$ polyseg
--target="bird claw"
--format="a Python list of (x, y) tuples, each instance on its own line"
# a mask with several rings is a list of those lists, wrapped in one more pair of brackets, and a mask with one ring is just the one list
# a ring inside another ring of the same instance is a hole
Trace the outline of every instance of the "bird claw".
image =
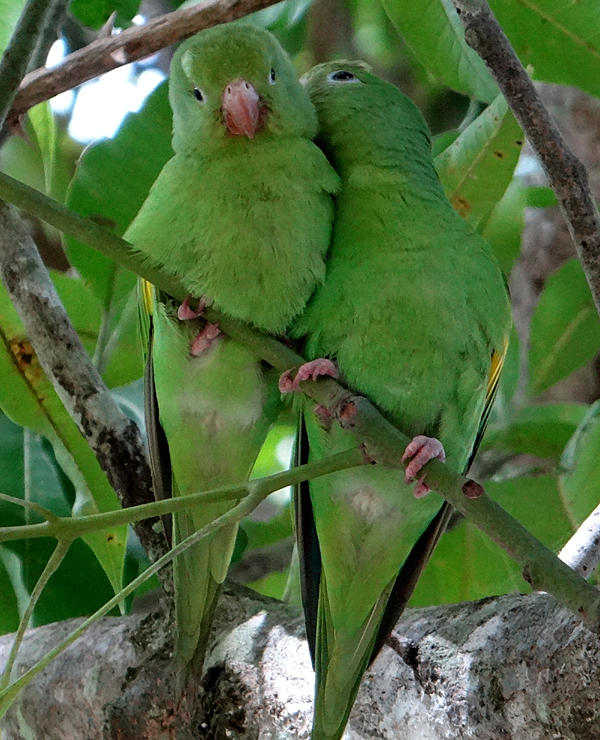
[(293, 372), (293, 368), (286, 371), (280, 376), (279, 383), (279, 390), (283, 393), (287, 393), (301, 390), (298, 384), (309, 379), (315, 380), (320, 376), (329, 376), (333, 378), (338, 378), (338, 371), (334, 364), (328, 359), (321, 358), (308, 362), (300, 366), (293, 380), (289, 376)]
[(183, 321), (196, 319), (203, 316), (204, 310), (212, 304), (212, 301), (204, 296), (200, 298), (196, 309), (192, 309), (189, 303), (191, 297), (188, 295), (182, 304), (179, 306), (177, 314), (179, 320)]
[[(412, 458), (406, 467), (405, 472), (405, 482), (408, 484), (414, 480), (426, 463), (433, 459), (437, 459), (444, 463), (445, 459), (445, 451), (441, 442), (435, 438), (431, 438), (424, 435), (418, 435), (412, 439), (406, 448), (401, 460), (405, 463), (408, 459)], [(416, 483), (414, 494), (416, 498), (422, 498), (431, 490), (424, 481), (425, 476), (422, 476)]]
[(197, 356), (208, 350), (221, 333), (217, 323), (213, 324), (207, 323), (203, 329), (193, 340), (190, 347), (190, 354), (193, 356)]

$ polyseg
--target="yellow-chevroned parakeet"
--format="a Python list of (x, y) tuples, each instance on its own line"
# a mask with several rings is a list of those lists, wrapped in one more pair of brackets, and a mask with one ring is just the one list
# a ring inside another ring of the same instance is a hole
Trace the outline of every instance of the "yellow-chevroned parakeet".
[[(298, 492), (296, 512), (308, 637), (317, 678), (312, 740), (336, 740), (341, 737), (363, 675), (394, 626), (446, 522), (449, 509), (442, 499), (419, 480), (414, 494), (410, 484), (426, 461), (437, 456), (457, 471), (465, 470), (478, 444), (494, 395), (511, 322), (506, 283), (488, 244), (453, 209), (446, 198), (433, 165), (427, 127), (417, 108), (394, 86), (374, 76), (363, 63), (337, 62), (317, 66), (306, 76), (306, 87), (316, 108), (321, 129), (317, 141), (341, 177), (342, 187), (335, 201), (335, 226), (325, 280), (294, 329), (297, 336), (306, 336), (308, 357), (315, 361), (303, 367), (293, 382), (283, 376), (281, 389), (292, 390), (300, 378), (335, 370), (323, 357), (334, 361), (344, 384), (367, 397), (401, 430), (414, 438), (403, 457), (412, 459), (405, 474), (376, 465), (338, 472), (312, 481)], [(355, 439), (310, 403), (304, 415), (310, 461), (356, 446)]]
[[(317, 117), (306, 91), (297, 80), (290, 60), (272, 34), (250, 25), (233, 24), (206, 30), (179, 46), (171, 65), (170, 100), (173, 111), (173, 157), (164, 167), (125, 237), (152, 262), (177, 275), (189, 294), (231, 316), (274, 334), (283, 332), (304, 307), (315, 286), (323, 281), (325, 252), (329, 246), (333, 208), (330, 195), (340, 181), (323, 154), (311, 141), (317, 130)], [(142, 293), (148, 313), (147, 424), (154, 481), (158, 496), (185, 495), (242, 481), (247, 478), (281, 402), (276, 381), (252, 352), (221, 334), (213, 324), (200, 331), (198, 313), (145, 285)], [(226, 575), (236, 535), (234, 525), (198, 543), (175, 562), (177, 661), (199, 671), (219, 587)], [(173, 541), (178, 542), (228, 510), (235, 502), (201, 506), (174, 516)]]

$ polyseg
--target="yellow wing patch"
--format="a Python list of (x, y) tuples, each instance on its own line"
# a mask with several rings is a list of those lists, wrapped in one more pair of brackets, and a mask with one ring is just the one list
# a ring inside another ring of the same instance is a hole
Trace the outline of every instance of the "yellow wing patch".
[(494, 349), (492, 354), (485, 399), (485, 403), (478, 430), (466, 470), (468, 470), (471, 465), (480, 445), (484, 435), (492, 408), (496, 397), (500, 378), (506, 355), (508, 349), (509, 339), (508, 334), (505, 338), (504, 345), (501, 351)]
[(154, 297), (155, 289), (153, 284), (148, 281), (144, 279), (140, 279), (140, 293), (144, 308), (148, 315), (153, 315)]

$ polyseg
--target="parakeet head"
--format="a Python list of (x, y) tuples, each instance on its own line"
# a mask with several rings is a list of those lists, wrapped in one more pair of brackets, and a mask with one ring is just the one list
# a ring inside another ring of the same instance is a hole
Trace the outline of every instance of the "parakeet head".
[(361, 61), (340, 60), (315, 66), (301, 79), (316, 109), (319, 121), (320, 132), (317, 141), (335, 167), (351, 161), (368, 161), (370, 153), (376, 153), (380, 160), (389, 152), (391, 161), (398, 161), (398, 151), (409, 148), (413, 159), (419, 151), (429, 160), (430, 142), (428, 128), (420, 112), (408, 97), (392, 84), (374, 75), (368, 65)]
[(236, 23), (221, 25), (201, 32), (181, 45), (174, 56), (171, 67), (170, 100), (174, 116), (174, 129), (173, 147), (176, 152), (199, 150), (204, 151), (213, 145), (220, 146), (233, 141), (259, 139), (272, 135), (313, 137), (317, 129), (316, 114), (306, 91), (299, 83), (289, 57), (272, 34), (249, 24)]

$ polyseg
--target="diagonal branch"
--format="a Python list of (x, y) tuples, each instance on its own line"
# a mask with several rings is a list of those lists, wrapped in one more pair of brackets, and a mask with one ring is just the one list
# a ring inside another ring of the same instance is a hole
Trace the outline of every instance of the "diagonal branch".
[(588, 177), (584, 166), (570, 150), (543, 103), (530, 79), (485, 0), (452, 0), (465, 28), (465, 40), (484, 60), (538, 156), (551, 186), (555, 192), (580, 259), (597, 309), (600, 313), (600, 216), (589, 187)]
[[(18, 312), (45, 372), (53, 384), (65, 407), (90, 445), (124, 507), (153, 500), (150, 472), (138, 427), (123, 414), (91, 361), (69, 319), (33, 241), (15, 209), (0, 202), (0, 274)], [(165, 538), (151, 527), (156, 520), (142, 521), (135, 529), (150, 558), (154, 560), (166, 551)]]
[[(426, 467), (426, 482), (498, 544), (522, 567), (524, 577), (535, 589), (549, 592), (595, 629), (600, 631), (600, 593), (558, 558), (521, 525), (485, 494), (469, 499), (470, 494), (479, 494), (483, 489), (434, 459)], [(145, 258), (136, 254), (128, 243), (89, 220), (75, 214), (70, 218), (68, 210), (48, 198), (0, 173), (0, 197), (17, 201), (20, 207), (78, 238), (88, 229), (93, 238), (88, 243), (129, 269), (133, 270), (182, 301), (187, 293), (176, 279), (158, 271), (148, 269)], [(402, 467), (400, 460), (409, 439), (394, 427), (364, 398), (355, 396), (332, 379), (320, 379), (316, 382), (307, 381), (301, 384), (302, 390), (314, 400), (330, 409), (341, 424), (363, 444), (369, 456), (390, 467)], [(207, 310), (207, 319), (218, 323), (225, 332), (251, 349), (260, 357), (280, 371), (299, 366), (304, 360), (291, 349), (273, 338), (263, 335), (238, 321)], [(106, 241), (102, 244), (102, 234), (106, 234)]]
[(206, 28), (235, 20), (274, 4), (277, 0), (207, 0), (205, 2), (158, 17), (141, 26), (134, 26), (116, 35), (98, 39), (87, 46), (67, 56), (60, 65), (50, 68), (41, 68), (32, 72), (25, 77), (16, 97), (10, 116), (11, 121), (16, 120), (31, 107), (60, 93), (64, 92), (113, 69), (149, 56), (169, 45), (187, 38)]

